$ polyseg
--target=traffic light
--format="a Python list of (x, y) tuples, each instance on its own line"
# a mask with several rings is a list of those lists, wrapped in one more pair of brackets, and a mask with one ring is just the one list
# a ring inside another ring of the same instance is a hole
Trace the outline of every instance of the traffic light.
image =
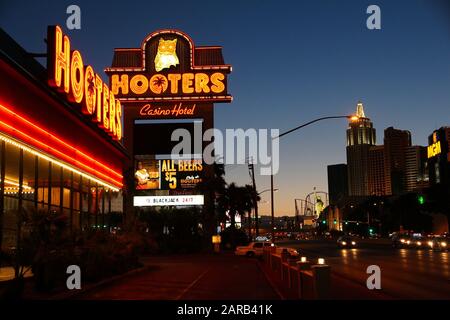
[(371, 227), (369, 230), (370, 235), (371, 234), (373, 233), (373, 229)]
[(345, 225), (348, 225), (348, 221), (345, 221)]
[(421, 194), (417, 196), (418, 203), (421, 205), (423, 205), (425, 203), (425, 199), (424, 195)]
[(334, 219), (333, 224), (335, 224), (336, 226), (337, 223), (336, 219)]
[(322, 224), (326, 224), (326, 221), (324, 220), (323, 219)]

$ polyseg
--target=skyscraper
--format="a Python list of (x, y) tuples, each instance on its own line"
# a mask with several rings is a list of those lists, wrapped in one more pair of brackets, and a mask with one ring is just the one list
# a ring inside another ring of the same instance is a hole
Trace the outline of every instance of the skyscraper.
[(369, 194), (372, 195), (382, 196), (386, 195), (385, 167), (385, 150), (383, 145), (378, 146), (374, 146), (369, 149), (369, 163), (368, 172)]
[(358, 119), (350, 122), (347, 131), (347, 149), (346, 147), (348, 172), (349, 194), (351, 196), (363, 196), (370, 195), (368, 179), (369, 155), (369, 150), (376, 142), (376, 132), (370, 119), (365, 116), (364, 110), (362, 102), (358, 102), (356, 113)]
[(348, 181), (347, 164), (336, 164), (334, 165), (330, 165), (327, 167), (328, 181), (328, 187), (329, 201), (331, 205), (335, 204), (340, 200), (348, 196)]
[(406, 169), (405, 173), (406, 185), (406, 192), (411, 192), (423, 189), (428, 186), (429, 180), (428, 176), (427, 159), (427, 148), (422, 146), (411, 146), (406, 149)]
[(406, 180), (405, 176), (406, 170), (406, 149), (411, 146), (411, 133), (406, 130), (401, 130), (390, 127), (384, 130), (385, 168), (386, 194), (391, 195), (398, 195), (404, 193), (406, 190)]

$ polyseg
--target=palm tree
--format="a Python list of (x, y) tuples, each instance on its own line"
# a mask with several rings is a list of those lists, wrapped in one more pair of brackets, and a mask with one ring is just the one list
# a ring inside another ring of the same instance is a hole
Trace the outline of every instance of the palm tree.
[(161, 76), (157, 76), (155, 80), (153, 80), (153, 85), (158, 88), (160, 88), (160, 92), (158, 93), (162, 93), (164, 88), (165, 83), (166, 85), (166, 80)]
[(205, 171), (209, 169), (209, 178), (204, 180), (202, 183), (198, 184), (196, 188), (200, 193), (205, 195), (205, 202), (203, 208), (203, 216), (206, 233), (205, 244), (209, 244), (210, 236), (214, 235), (216, 232), (215, 228), (218, 221), (224, 221), (225, 219), (226, 210), (228, 210), (225, 198), (226, 183), (224, 178), (225, 172), (224, 165), (222, 164), (214, 163), (212, 166), (206, 167)]

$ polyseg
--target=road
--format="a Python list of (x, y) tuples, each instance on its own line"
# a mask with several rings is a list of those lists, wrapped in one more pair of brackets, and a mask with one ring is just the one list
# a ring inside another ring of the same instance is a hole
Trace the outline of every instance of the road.
[(365, 288), (368, 275), (365, 271), (369, 265), (378, 265), (381, 269), (381, 280), (382, 292), (385, 297), (396, 299), (450, 299), (450, 263), (449, 258), (450, 252), (434, 252), (430, 250), (404, 249), (394, 249), (387, 240), (371, 240), (361, 241), (357, 249), (338, 249), (335, 242), (330, 240), (303, 240), (299, 241), (279, 241), (277, 245), (295, 248), (310, 259), (315, 260), (320, 257), (325, 259), (327, 264), (329, 264), (334, 275), (350, 281)]

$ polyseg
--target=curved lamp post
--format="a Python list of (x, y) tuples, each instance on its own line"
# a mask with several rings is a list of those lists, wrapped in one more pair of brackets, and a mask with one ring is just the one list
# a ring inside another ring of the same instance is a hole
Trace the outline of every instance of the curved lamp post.
[[(330, 116), (318, 118), (298, 126), (285, 132), (284, 132), (277, 136), (272, 138), (272, 141), (276, 139), (278, 139), (288, 134), (305, 127), (312, 124), (323, 120), (334, 119), (340, 119), (344, 118), (349, 120), (352, 121), (356, 121), (360, 118), (359, 117), (355, 115), (346, 115), (342, 116)], [(274, 199), (273, 176), (273, 160), (271, 163), (271, 182), (270, 180), (271, 188), (270, 187), (271, 195), (271, 216), (272, 226), (271, 230), (272, 242), (275, 242), (275, 234), (274, 229), (275, 225), (274, 210)]]

